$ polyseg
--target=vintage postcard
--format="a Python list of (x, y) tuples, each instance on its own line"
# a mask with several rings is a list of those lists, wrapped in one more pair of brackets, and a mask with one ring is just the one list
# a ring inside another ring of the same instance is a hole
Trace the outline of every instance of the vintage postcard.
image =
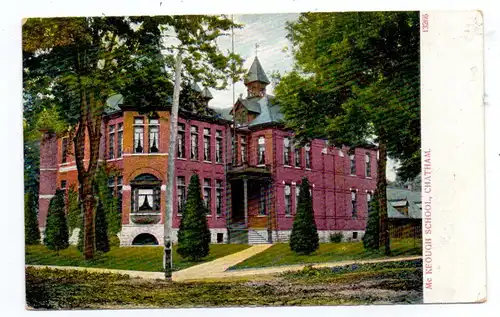
[[(37, 310), (286, 306), (322, 306), (480, 302), (486, 301), (486, 255), (485, 226), (483, 13), (476, 11), (348, 11), (246, 14), (148, 15), (59, 17), (25, 17), (22, 23), (26, 309)], [(454, 159), (463, 162), (468, 161), (467, 169), (455, 170)]]

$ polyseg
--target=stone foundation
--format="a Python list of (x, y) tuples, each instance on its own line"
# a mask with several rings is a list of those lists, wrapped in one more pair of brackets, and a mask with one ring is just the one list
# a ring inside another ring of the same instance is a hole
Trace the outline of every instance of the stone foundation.
[[(143, 234), (149, 234), (155, 237), (159, 245), (163, 245), (164, 229), (163, 224), (158, 224), (154, 225), (123, 225), (121, 232), (117, 235), (120, 240), (120, 246), (128, 246), (133, 245), (133, 241), (138, 235)], [(211, 243), (217, 243), (218, 234), (222, 234), (222, 243), (227, 243), (227, 229), (223, 228), (214, 228), (210, 229), (211, 235)], [(178, 242), (177, 239), (177, 235), (178, 229), (174, 227), (172, 234), (172, 239), (174, 244)]]

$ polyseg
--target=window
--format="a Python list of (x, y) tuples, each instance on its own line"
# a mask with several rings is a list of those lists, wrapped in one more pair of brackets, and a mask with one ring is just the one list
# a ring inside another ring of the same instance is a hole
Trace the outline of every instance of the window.
[(350, 167), (350, 173), (351, 175), (355, 175), (356, 173), (356, 168), (355, 155), (353, 150), (352, 149), (349, 153)]
[(223, 239), (224, 235), (223, 233), (217, 233), (216, 237), (217, 241), (217, 243), (223, 243)]
[(178, 125), (177, 144), (177, 157), (180, 158), (185, 158), (185, 126), (183, 123), (179, 123)]
[(108, 159), (114, 159), (114, 154), (115, 134), (115, 125), (110, 125), (109, 128), (109, 142)]
[(372, 194), (371, 192), (367, 192), (366, 196), (367, 204), (367, 211), (369, 212), (371, 211), (371, 207), (370, 205), (372, 198)]
[(295, 188), (296, 197), (295, 208), (295, 213), (296, 213), (298, 209), (299, 199), (300, 191), (300, 187), (297, 185)]
[(246, 163), (247, 161), (247, 137), (245, 136), (241, 136), (240, 142), (241, 150), (241, 163)]
[(184, 210), (186, 201), (186, 188), (185, 177), (183, 176), (178, 176), (177, 179), (177, 212), (178, 214), (182, 214)]
[(134, 119), (134, 153), (143, 153), (144, 135), (144, 119), (142, 118), (138, 117)]
[(351, 195), (352, 211), (352, 219), (357, 218), (357, 195), (356, 191), (351, 191)]
[(366, 153), (365, 155), (366, 169), (366, 177), (371, 177), (371, 160), (370, 153)]
[(62, 141), (62, 148), (61, 161), (62, 163), (66, 163), (67, 162), (67, 158), (68, 142), (68, 138), (63, 138)]
[(198, 127), (194, 126), (191, 126), (191, 159), (194, 160), (198, 160)]
[(258, 144), (257, 148), (258, 152), (258, 165), (264, 165), (265, 163), (265, 138), (262, 136), (258, 138)]
[(267, 214), (266, 197), (267, 199), (266, 191), (265, 187), (261, 187), (260, 190), (259, 210), (259, 215), (265, 215)]
[(285, 136), (283, 144), (284, 158), (284, 162), (283, 160), (284, 165), (289, 166), (291, 165), (291, 143), (290, 138), (286, 137)]
[(353, 232), (352, 238), (355, 240), (358, 238), (358, 232)]
[(211, 135), (210, 128), (204, 128), (203, 130), (204, 140), (203, 138), (204, 148), (204, 161), (206, 161), (210, 162), (211, 160), (211, 148), (210, 143)]
[(203, 188), (203, 197), (205, 206), (207, 209), (208, 214), (211, 214), (211, 183), (210, 179), (206, 179), (208, 178), (204, 179)]
[(294, 149), (294, 156), (295, 166), (297, 167), (301, 167), (301, 148), (297, 146), (295, 146)]
[(111, 200), (114, 196), (115, 190), (115, 181), (114, 177), (109, 177), (108, 180), (108, 196)]
[(285, 185), (284, 194), (285, 192), (285, 214), (287, 215), (291, 215), (291, 189), (290, 185)]
[(305, 146), (305, 166), (307, 169), (311, 169), (311, 164), (312, 166), (311, 159), (311, 148), (310, 144), (309, 144)]
[(154, 118), (150, 118), (149, 121), (149, 153), (158, 153), (159, 151), (159, 119)]
[(223, 192), (222, 184), (222, 180), (216, 180), (216, 215), (218, 216), (222, 216), (222, 190)]
[(132, 195), (132, 213), (155, 213), (160, 212), (160, 189), (161, 181), (154, 176), (150, 174), (141, 174), (131, 181)]
[(223, 161), (223, 140), (222, 131), (218, 130), (216, 132), (216, 163), (222, 163)]
[(118, 123), (117, 143), (117, 157), (122, 157), (123, 147), (123, 123)]
[(61, 190), (66, 190), (67, 185), (67, 181), (65, 180), (61, 180), (60, 187)]

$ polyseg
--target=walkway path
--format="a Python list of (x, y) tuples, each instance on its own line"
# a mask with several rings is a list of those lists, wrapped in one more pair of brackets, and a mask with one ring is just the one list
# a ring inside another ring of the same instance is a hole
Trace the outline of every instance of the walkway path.
[[(242, 269), (225, 271), (213, 270), (210, 272), (206, 272), (204, 275), (200, 274), (193, 275), (183, 274), (176, 277), (174, 272), (173, 281), (201, 281), (205, 279), (219, 279), (241, 277), (258, 276), (282, 273), (288, 271), (298, 271), (303, 269), (307, 264), (300, 264), (298, 265), (291, 265), (270, 267), (249, 269)], [(312, 264), (312, 267), (316, 268), (333, 267), (339, 267), (347, 265), (356, 264), (378, 263), (385, 262), (391, 262), (407, 260), (413, 260), (420, 259), (422, 256), (408, 256), (404, 257), (400, 257), (366, 260), (356, 260), (333, 262), (316, 264)], [(194, 269), (200, 266), (191, 267), (190, 269)], [(212, 262), (202, 264), (202, 265), (214, 263)], [(178, 273), (189, 270), (189, 269), (177, 272)]]

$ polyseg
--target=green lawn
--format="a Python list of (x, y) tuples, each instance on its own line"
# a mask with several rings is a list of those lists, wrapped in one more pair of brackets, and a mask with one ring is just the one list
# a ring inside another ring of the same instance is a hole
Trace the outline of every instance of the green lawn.
[[(310, 255), (297, 255), (290, 250), (289, 244), (285, 243), (279, 243), (274, 245), (265, 251), (254, 256), (230, 268), (237, 269), (263, 267), (298, 264), (317, 263), (332, 262), (350, 260), (355, 260), (379, 258), (385, 257), (382, 254), (373, 252), (367, 252), (363, 247), (362, 242), (346, 242), (342, 243), (320, 243), (319, 249)], [(392, 256), (421, 255), (421, 242), (419, 241), (414, 243), (413, 239), (392, 240)]]
[[(68, 249), (60, 251), (58, 256), (54, 251), (48, 250), (44, 245), (36, 245), (34, 246), (27, 246), (25, 252), (26, 259), (25, 260), (26, 264), (41, 265), (74, 266), (129, 270), (148, 271), (163, 272), (163, 247), (153, 246), (123, 247), (117, 247), (113, 248), (107, 253), (96, 256), (96, 258), (90, 261), (84, 260), (82, 254), (77, 250), (75, 246), (70, 246)], [(249, 247), (248, 245), (234, 244), (214, 244), (210, 246), (210, 255), (198, 262), (194, 262), (184, 259), (177, 254), (175, 244), (173, 249), (174, 270), (179, 270), (244, 250)]]

